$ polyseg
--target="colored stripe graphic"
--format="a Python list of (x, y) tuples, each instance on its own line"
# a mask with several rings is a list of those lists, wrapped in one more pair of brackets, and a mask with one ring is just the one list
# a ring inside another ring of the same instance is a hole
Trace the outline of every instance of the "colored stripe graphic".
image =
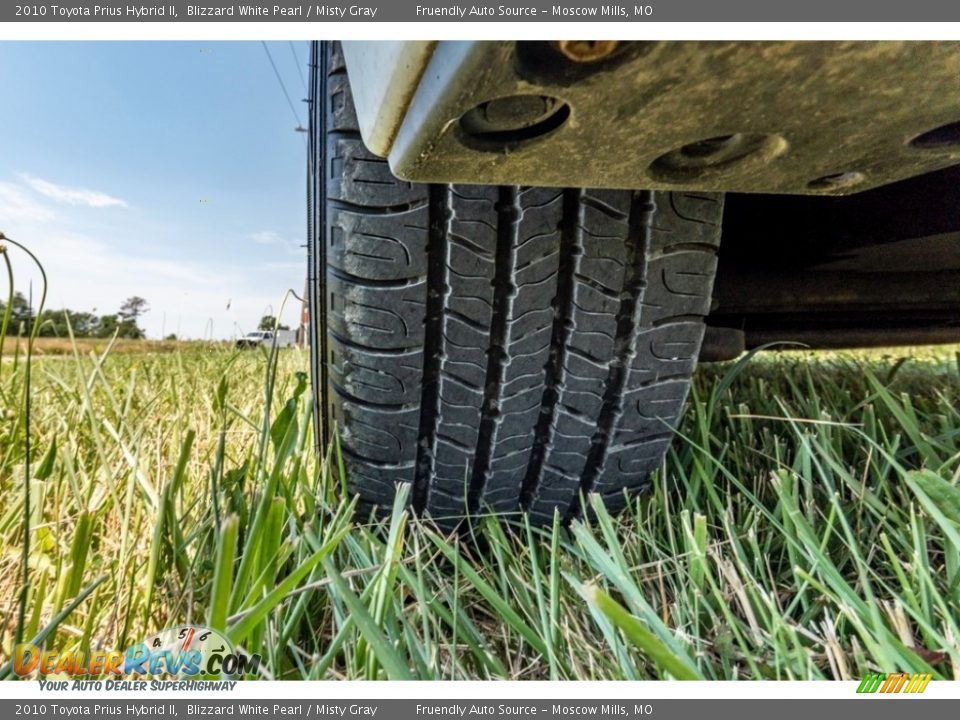
[(872, 693), (876, 692), (884, 676), (879, 673), (870, 673), (865, 676), (857, 690), (857, 693)]
[(911, 674), (903, 673), (870, 673), (865, 675), (857, 689), (856, 693), (870, 694), (879, 692), (885, 694), (907, 693), (914, 694), (923, 693), (932, 678), (932, 674), (918, 673)]

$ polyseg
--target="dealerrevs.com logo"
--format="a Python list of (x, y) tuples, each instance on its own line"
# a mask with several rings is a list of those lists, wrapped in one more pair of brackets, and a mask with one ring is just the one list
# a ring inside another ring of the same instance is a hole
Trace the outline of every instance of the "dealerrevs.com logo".
[(166, 629), (130, 646), (124, 650), (69, 650), (63, 651), (45, 650), (28, 642), (15, 647), (14, 670), (18, 676), (34, 675), (45, 676), (128, 678), (169, 676), (178, 678), (231, 677), (257, 673), (262, 659), (260, 655), (249, 656), (234, 649), (231, 642), (219, 632), (202, 626), (186, 625)]
[(865, 676), (857, 689), (857, 693), (865, 693), (869, 694), (876, 693), (892, 694), (897, 693), (918, 694), (924, 692), (932, 677), (932, 674), (917, 673), (913, 674), (901, 673), (873, 673)]

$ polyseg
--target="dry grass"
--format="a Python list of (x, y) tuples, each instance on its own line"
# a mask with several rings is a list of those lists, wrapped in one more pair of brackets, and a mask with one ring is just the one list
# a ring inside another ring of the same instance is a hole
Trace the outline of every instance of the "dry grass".
[[(84, 356), (90, 353), (104, 354), (110, 347), (110, 354), (117, 355), (143, 353), (168, 353), (180, 349), (184, 350), (197, 349), (224, 349), (232, 344), (228, 341), (219, 342), (199, 341), (171, 341), (95, 338), (37, 338), (34, 345), (34, 355), (39, 356), (56, 356), (71, 355), (76, 351)], [(7, 337), (2, 346), (2, 355), (11, 356), (17, 353), (25, 356), (27, 349), (28, 337)]]

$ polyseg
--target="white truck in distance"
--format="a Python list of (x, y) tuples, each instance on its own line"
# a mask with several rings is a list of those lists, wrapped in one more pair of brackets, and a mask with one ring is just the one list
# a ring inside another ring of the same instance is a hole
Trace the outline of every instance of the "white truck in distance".
[(275, 331), (269, 330), (259, 330), (250, 332), (237, 340), (236, 345), (240, 349), (257, 347), (262, 345), (266, 346), (270, 346), (275, 343), (277, 347), (292, 347), (296, 345), (296, 332), (292, 330), (280, 329)]

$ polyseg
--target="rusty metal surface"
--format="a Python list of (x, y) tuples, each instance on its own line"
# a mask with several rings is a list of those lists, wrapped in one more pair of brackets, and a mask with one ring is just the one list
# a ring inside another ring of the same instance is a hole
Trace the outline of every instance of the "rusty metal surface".
[[(387, 155), (395, 174), (416, 181), (672, 189), (820, 195), (846, 195), (960, 163), (960, 42), (621, 42), (607, 58), (587, 63), (571, 61), (554, 42), (442, 42), (436, 45)], [(564, 111), (540, 124), (479, 136), (460, 119), (485, 102), (519, 95), (542, 96)]]
[(352, 95), (365, 143), (372, 152), (381, 155), (387, 154), (402, 120), (403, 116), (436, 44), (436, 41), (343, 41), (341, 46), (344, 57), (353, 74), (363, 77), (363, 82), (352, 86)]

